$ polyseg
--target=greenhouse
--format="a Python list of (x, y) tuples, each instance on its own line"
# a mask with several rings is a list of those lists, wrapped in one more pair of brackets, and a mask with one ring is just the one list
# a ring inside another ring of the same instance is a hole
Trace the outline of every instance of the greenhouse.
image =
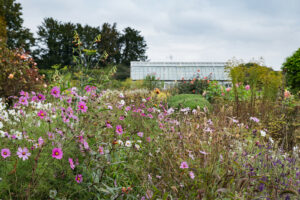
[(226, 62), (148, 62), (132, 61), (131, 64), (130, 75), (132, 80), (143, 80), (148, 75), (155, 75), (156, 78), (163, 81), (168, 84), (179, 80), (191, 80), (196, 77), (202, 78), (206, 77), (211, 80), (215, 80), (221, 83), (226, 84), (230, 81), (229, 77), (225, 70)]

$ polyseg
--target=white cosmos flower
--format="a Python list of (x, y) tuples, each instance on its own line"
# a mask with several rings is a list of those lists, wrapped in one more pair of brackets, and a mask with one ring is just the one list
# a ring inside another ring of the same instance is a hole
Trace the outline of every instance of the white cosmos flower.
[(140, 149), (140, 145), (136, 144), (135, 143), (135, 147), (138, 151)]
[(117, 143), (122, 146), (124, 144), (122, 140), (118, 140)]
[(0, 137), (5, 137), (5, 132), (1, 130), (0, 131)]
[(131, 147), (132, 146), (132, 142), (128, 140), (125, 142), (125, 146), (127, 147)]
[(262, 137), (265, 137), (266, 136), (266, 132), (263, 130), (260, 131)]
[(15, 131), (16, 138), (20, 140), (22, 139), (22, 133), (19, 131)]

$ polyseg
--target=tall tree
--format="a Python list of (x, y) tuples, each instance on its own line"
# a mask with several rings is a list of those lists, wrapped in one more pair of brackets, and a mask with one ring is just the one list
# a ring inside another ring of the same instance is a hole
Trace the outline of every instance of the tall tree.
[(69, 65), (73, 64), (72, 60), (74, 44), (72, 43), (75, 31), (76, 31), (80, 37), (83, 47), (88, 48), (98, 34), (100, 34), (100, 27), (92, 27), (87, 25), (83, 26), (80, 24), (74, 24), (70, 22), (66, 23), (61, 22), (56, 20), (52, 18), (45, 18), (41, 26), (38, 26), (38, 48), (35, 52), (35, 57), (40, 68), (49, 68), (56, 64), (61, 64), (62, 66)]
[(121, 45), (121, 63), (125, 64), (129, 66), (130, 65), (130, 61), (145, 61), (147, 58), (146, 54), (145, 56), (147, 46), (143, 36), (139, 33), (141, 32), (129, 27), (128, 27), (123, 30), (123, 33), (119, 41)]
[(298, 94), (300, 97), (300, 92), (299, 94), (300, 88), (300, 48), (296, 51), (295, 51), (293, 55), (285, 59), (287, 60), (283, 63), (283, 67), (282, 68), (286, 78), (286, 82), (288, 87), (290, 87), (291, 91), (295, 94), (299, 93)]
[(75, 25), (71, 23), (63, 23), (56, 20), (52, 18), (45, 18), (41, 26), (38, 26), (38, 39), (37, 37), (38, 43), (39, 48), (35, 52), (35, 57), (39, 67), (42, 68), (49, 68), (53, 65), (57, 64), (66, 65), (70, 65), (72, 61), (72, 50), (73, 44), (72, 46), (73, 37), (75, 29)]
[(22, 12), (22, 8), (20, 3), (16, 3), (15, 0), (0, 0), (0, 18), (2, 18), (2, 22), (4, 20), (6, 27), (6, 41), (9, 48), (17, 48), (22, 47), (27, 51), (29, 51), (31, 46), (33, 46), (35, 41), (33, 35), (28, 28), (23, 27), (23, 19), (21, 18)]

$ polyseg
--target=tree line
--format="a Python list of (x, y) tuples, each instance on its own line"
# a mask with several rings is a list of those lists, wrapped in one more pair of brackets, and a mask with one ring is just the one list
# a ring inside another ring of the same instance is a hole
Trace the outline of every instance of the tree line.
[(111, 24), (105, 23), (100, 26), (95, 27), (88, 25), (84, 25), (77, 23), (59, 21), (51, 17), (43, 19), (42, 24), (38, 26), (37, 36), (35, 38), (28, 28), (23, 27), (22, 10), (21, 4), (16, 2), (13, 0), (0, 0), (0, 36), (6, 43), (8, 47), (12, 49), (19, 48), (24, 48), (26, 52), (31, 54), (40, 69), (49, 69), (51, 66), (59, 64), (63, 66), (70, 66), (74, 65), (72, 57), (74, 44), (72, 43), (75, 30), (79, 35), (83, 46), (87, 48), (93, 43), (95, 37), (100, 34), (101, 36), (101, 40), (95, 44), (94, 48), (96, 48), (99, 55), (100, 56), (107, 52), (108, 56), (105, 61), (101, 62), (99, 67), (105, 67), (108, 65), (118, 65), (118, 78), (121, 79), (128, 77), (130, 61), (135, 61), (139, 60), (144, 61), (147, 59), (146, 53), (147, 45), (144, 38), (139, 31), (129, 27), (125, 28), (120, 32), (117, 28), (117, 24), (115, 23)]

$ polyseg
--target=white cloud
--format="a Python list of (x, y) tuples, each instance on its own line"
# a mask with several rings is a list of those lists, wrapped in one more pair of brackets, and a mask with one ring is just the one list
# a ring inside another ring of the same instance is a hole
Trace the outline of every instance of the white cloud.
[(52, 17), (61, 21), (88, 24), (94, 26), (101, 26), (104, 22), (117, 23), (120, 30), (129, 26), (141, 31), (148, 45), (148, 57), (152, 60), (168, 60), (172, 54), (173, 60), (194, 61), (226, 61), (234, 56), (246, 60), (254, 58), (264, 57), (267, 65), (279, 69), (284, 60), (300, 47), (300, 1), (294, 0), (284, 1), (276, 0), (272, 1), (252, 0), (213, 0), (112, 0), (108, 1), (100, 0), (18, 0), (23, 6), (24, 25), (35, 32), (45, 17)]

